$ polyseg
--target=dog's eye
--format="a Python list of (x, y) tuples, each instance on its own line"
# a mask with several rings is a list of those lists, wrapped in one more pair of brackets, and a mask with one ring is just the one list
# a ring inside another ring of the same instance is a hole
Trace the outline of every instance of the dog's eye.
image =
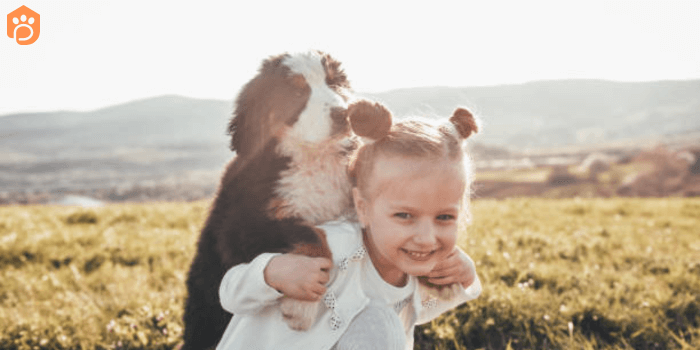
[(289, 79), (290, 84), (294, 91), (294, 93), (296, 97), (300, 97), (304, 96), (305, 93), (308, 88), (308, 85), (305, 78), (300, 74), (296, 74), (292, 76)]
[(307, 87), (307, 83), (305, 78), (300, 74), (296, 74), (292, 76), (291, 77), (290, 82), (293, 87), (302, 90), (306, 88)]

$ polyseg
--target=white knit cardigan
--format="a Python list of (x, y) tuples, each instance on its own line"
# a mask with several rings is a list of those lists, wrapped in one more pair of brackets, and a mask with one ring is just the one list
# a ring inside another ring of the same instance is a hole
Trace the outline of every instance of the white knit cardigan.
[[(325, 305), (324, 310), (311, 328), (305, 331), (295, 331), (289, 328), (283, 320), (279, 306), (280, 293), (264, 282), (264, 269), (272, 258), (278, 254), (265, 253), (258, 256), (251, 263), (238, 265), (227, 271), (220, 286), (220, 300), (224, 309), (234, 314), (216, 350), (233, 350), (237, 349), (268, 350), (286, 349), (293, 350), (328, 350), (337, 342), (355, 316), (368, 305), (369, 301), (362, 288), (363, 265), (371, 265), (359, 263), (364, 259), (369, 259), (364, 248), (360, 228), (357, 223), (341, 222), (332, 222), (319, 227), (326, 231), (334, 262), (326, 294), (322, 301)], [(399, 317), (404, 324), (407, 340), (406, 349), (413, 349), (413, 330), (415, 325), (425, 323), (466, 301), (476, 298), (481, 293), (481, 284), (477, 276), (473, 284), (464, 290), (458, 283), (454, 287), (454, 297), (447, 300), (439, 299), (434, 291), (420, 283), (415, 283), (416, 288), (409, 303), (400, 306)]]

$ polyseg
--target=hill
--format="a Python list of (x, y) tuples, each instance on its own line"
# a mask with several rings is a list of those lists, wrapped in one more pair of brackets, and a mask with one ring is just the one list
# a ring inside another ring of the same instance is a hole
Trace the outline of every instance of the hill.
[(71, 112), (67, 111), (8, 115), (0, 118), (0, 146), (9, 147), (22, 145), (37, 149), (46, 149), (56, 147), (108, 147), (156, 145), (177, 145), (181, 144), (221, 142), (226, 139), (225, 134), (227, 121), (232, 109), (232, 103), (218, 100), (203, 100), (171, 95), (140, 100), (87, 112)]
[(465, 105), (481, 116), (485, 124), (485, 134), (478, 137), (481, 142), (515, 148), (535, 148), (597, 143), (654, 136), (664, 136), (700, 130), (700, 80), (688, 81), (670, 81), (635, 83), (624, 83), (595, 80), (567, 80), (563, 81), (544, 81), (505, 86), (456, 88), (444, 87), (420, 88), (396, 90), (367, 96), (385, 103), (398, 115), (430, 115), (445, 116), (450, 114), (456, 106)]
[[(412, 115), (447, 116), (458, 106), (467, 106), (481, 116), (486, 126), (486, 131), (478, 140), (483, 143), (513, 148), (532, 147), (536, 148), (602, 142), (653, 136), (679, 134), (700, 130), (700, 80), (627, 83), (593, 80), (564, 80), (560, 81), (542, 81), (516, 85), (480, 87), (428, 87), (394, 90), (382, 93), (360, 95), (383, 102), (398, 116)], [(140, 145), (220, 142), (225, 136), (225, 126), (233, 108), (232, 101), (194, 99), (175, 95), (168, 95), (141, 100), (88, 112), (71, 112), (67, 111), (8, 115), (0, 117), (0, 146), (35, 144), (40, 138), (42, 146), (89, 145)]]
[[(227, 124), (233, 109), (233, 101), (195, 99), (174, 95), (168, 95), (140, 100), (87, 112), (64, 111), (5, 115), (0, 118), (0, 203), (16, 202), (17, 193), (24, 202), (45, 202), (51, 200), (44, 193), (86, 193), (107, 200), (120, 200), (142, 196), (152, 198), (167, 194), (181, 200), (199, 199), (203, 193), (212, 194), (223, 166), (233, 156), (228, 147)], [(614, 148), (617, 155), (626, 156), (657, 141), (672, 142), (679, 140), (697, 144), (700, 138), (700, 80), (629, 83), (589, 80), (535, 82), (517, 85), (482, 87), (429, 87), (394, 90), (383, 93), (358, 95), (384, 102), (396, 115), (448, 116), (458, 106), (466, 106), (480, 116), (484, 124), (483, 132), (471, 142), (477, 165), (484, 167), (500, 164), (551, 163), (550, 158), (568, 159), (569, 164), (580, 161), (593, 149), (599, 152)]]

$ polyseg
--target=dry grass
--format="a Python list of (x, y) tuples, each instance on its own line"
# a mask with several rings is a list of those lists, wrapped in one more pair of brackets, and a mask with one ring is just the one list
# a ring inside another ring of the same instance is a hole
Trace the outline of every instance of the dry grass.
[[(700, 347), (700, 239), (700, 199), (612, 199), (560, 200), (522, 199), (501, 201), (480, 200), (473, 203), (474, 223), (459, 243), (474, 258), (485, 289), (481, 297), (418, 329), (416, 349), (690, 349)], [(0, 349), (107, 349), (126, 348), (162, 349), (174, 347), (180, 340), (185, 276), (209, 202), (115, 205), (94, 209), (30, 206), (2, 207), (0, 211)]]

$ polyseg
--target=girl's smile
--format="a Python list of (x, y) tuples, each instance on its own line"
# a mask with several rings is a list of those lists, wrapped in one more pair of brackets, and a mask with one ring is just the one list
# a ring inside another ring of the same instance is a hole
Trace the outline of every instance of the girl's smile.
[(410, 256), (409, 257), (415, 260), (420, 261), (425, 261), (429, 259), (430, 257), (435, 251), (421, 252), (410, 251), (403, 249), (401, 250)]

